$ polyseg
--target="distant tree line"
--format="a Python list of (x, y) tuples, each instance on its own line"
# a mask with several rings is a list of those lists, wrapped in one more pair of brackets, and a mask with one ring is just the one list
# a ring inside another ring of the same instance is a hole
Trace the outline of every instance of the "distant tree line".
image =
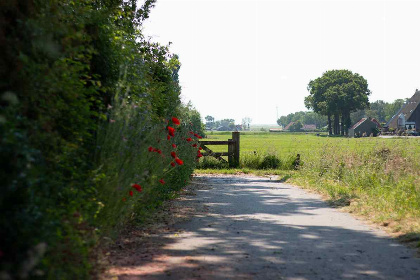
[[(235, 119), (224, 119), (215, 121), (215, 119), (213, 116), (207, 115), (205, 118), (206, 123), (205, 124), (206, 129), (211, 130), (216, 130), (218, 129), (223, 130), (227, 130), (232, 131), (237, 129), (239, 125), (235, 124)], [(242, 130), (249, 130), (250, 128), (250, 123), (252, 122), (252, 118), (246, 117), (242, 119)]]
[(327, 117), (317, 113), (310, 111), (298, 111), (300, 112), (291, 113), (285, 116), (281, 116), (277, 121), (277, 124), (286, 127), (289, 123), (294, 122), (299, 122), (303, 125), (304, 124), (315, 124), (318, 129), (319, 129), (326, 126), (327, 124)]

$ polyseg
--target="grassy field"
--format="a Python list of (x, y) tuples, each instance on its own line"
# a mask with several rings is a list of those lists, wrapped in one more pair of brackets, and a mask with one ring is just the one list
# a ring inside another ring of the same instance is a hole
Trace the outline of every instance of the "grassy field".
[[(391, 148), (396, 146), (400, 147), (407, 146), (409, 152), (414, 153), (420, 156), (420, 137), (414, 138), (377, 138), (354, 138), (326, 137), (326, 135), (316, 136), (315, 133), (306, 134), (302, 133), (286, 133), (242, 132), (240, 141), (241, 156), (255, 151), (262, 154), (273, 153), (282, 156), (295, 155), (298, 153), (305, 157), (317, 152), (324, 150), (328, 146), (333, 146), (339, 149), (345, 149), (355, 151), (367, 152), (376, 147), (387, 147)], [(231, 138), (231, 132), (214, 132), (208, 134), (206, 140), (226, 140)], [(227, 151), (227, 147), (223, 146), (209, 146), (213, 151), (218, 152)]]
[[(420, 246), (420, 137), (414, 138), (348, 138), (319, 136), (315, 134), (293, 133), (261, 133), (252, 132), (241, 134), (241, 156), (240, 169), (236, 170), (224, 168), (217, 170), (209, 169), (215, 161), (201, 162), (202, 169), (197, 170), (198, 173), (235, 173), (239, 172), (260, 174), (277, 174), (282, 180), (314, 190), (322, 194), (336, 207), (344, 207), (349, 211), (365, 216), (370, 220), (386, 227), (391, 231)], [(208, 134), (208, 140), (225, 140), (231, 137), (231, 133), (218, 133)], [(301, 157), (300, 165), (295, 170), (294, 161), (299, 153)], [(215, 151), (226, 151), (224, 147), (218, 146), (208, 146)]]

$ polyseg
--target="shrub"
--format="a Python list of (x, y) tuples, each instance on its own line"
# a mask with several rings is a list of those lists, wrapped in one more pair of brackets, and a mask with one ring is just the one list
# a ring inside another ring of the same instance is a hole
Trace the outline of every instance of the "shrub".
[(275, 155), (268, 155), (264, 156), (260, 165), (260, 168), (263, 169), (275, 169), (281, 166), (281, 162), (279, 158)]

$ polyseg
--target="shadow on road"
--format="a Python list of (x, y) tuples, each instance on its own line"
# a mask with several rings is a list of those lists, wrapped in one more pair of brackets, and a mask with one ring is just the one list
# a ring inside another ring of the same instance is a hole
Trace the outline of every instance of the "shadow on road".
[(264, 179), (252, 178), (204, 178), (197, 179), (210, 185), (211, 189), (197, 191), (197, 196), (193, 199), (208, 206), (208, 213), (199, 213), (190, 221), (176, 225), (175, 230), (170, 234), (151, 236), (149, 241), (150, 247), (145, 247), (140, 243), (132, 245), (130, 262), (124, 261), (116, 262), (114, 266), (119, 268), (118, 279), (420, 279), (420, 263), (407, 248), (397, 244), (381, 233), (369, 228), (345, 214), (329, 208), (327, 204), (317, 198), (293, 187)]

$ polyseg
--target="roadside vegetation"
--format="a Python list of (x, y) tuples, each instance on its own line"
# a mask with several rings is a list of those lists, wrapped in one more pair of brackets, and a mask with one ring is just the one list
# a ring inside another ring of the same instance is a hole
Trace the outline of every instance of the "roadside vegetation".
[[(348, 138), (316, 136), (316, 134), (290, 133), (242, 133), (241, 138), (240, 169), (228, 169), (216, 160), (211, 158), (201, 159), (199, 165), (202, 169), (195, 170), (199, 173), (223, 173), (227, 174), (248, 173), (260, 175), (278, 175), (279, 180), (285, 181), (314, 190), (326, 196), (332, 205), (336, 207), (347, 207), (348, 210), (364, 216), (376, 223), (389, 227), (391, 231), (400, 235), (404, 235), (410, 240), (417, 240), (420, 247), (420, 163), (418, 159), (420, 155), (420, 138), (397, 138), (393, 139), (375, 138)], [(226, 140), (230, 135), (222, 133), (209, 133), (209, 140)], [(214, 151), (222, 151), (219, 146), (214, 146)]]
[(199, 151), (194, 145), (203, 134), (200, 114), (191, 106), (181, 103), (178, 73), (181, 64), (177, 56), (169, 51), (168, 47), (153, 43), (143, 37), (140, 27), (156, 1), (150, 0), (143, 1), (143, 6), (137, 6), (137, 1), (54, 1), (2, 1), (0, 5), (0, 41), (2, 49), (0, 56), (0, 180), (2, 184), (0, 198), (0, 279), (92, 279), (98, 274), (99, 247), (103, 241), (111, 242), (127, 224), (140, 221), (189, 182)]

